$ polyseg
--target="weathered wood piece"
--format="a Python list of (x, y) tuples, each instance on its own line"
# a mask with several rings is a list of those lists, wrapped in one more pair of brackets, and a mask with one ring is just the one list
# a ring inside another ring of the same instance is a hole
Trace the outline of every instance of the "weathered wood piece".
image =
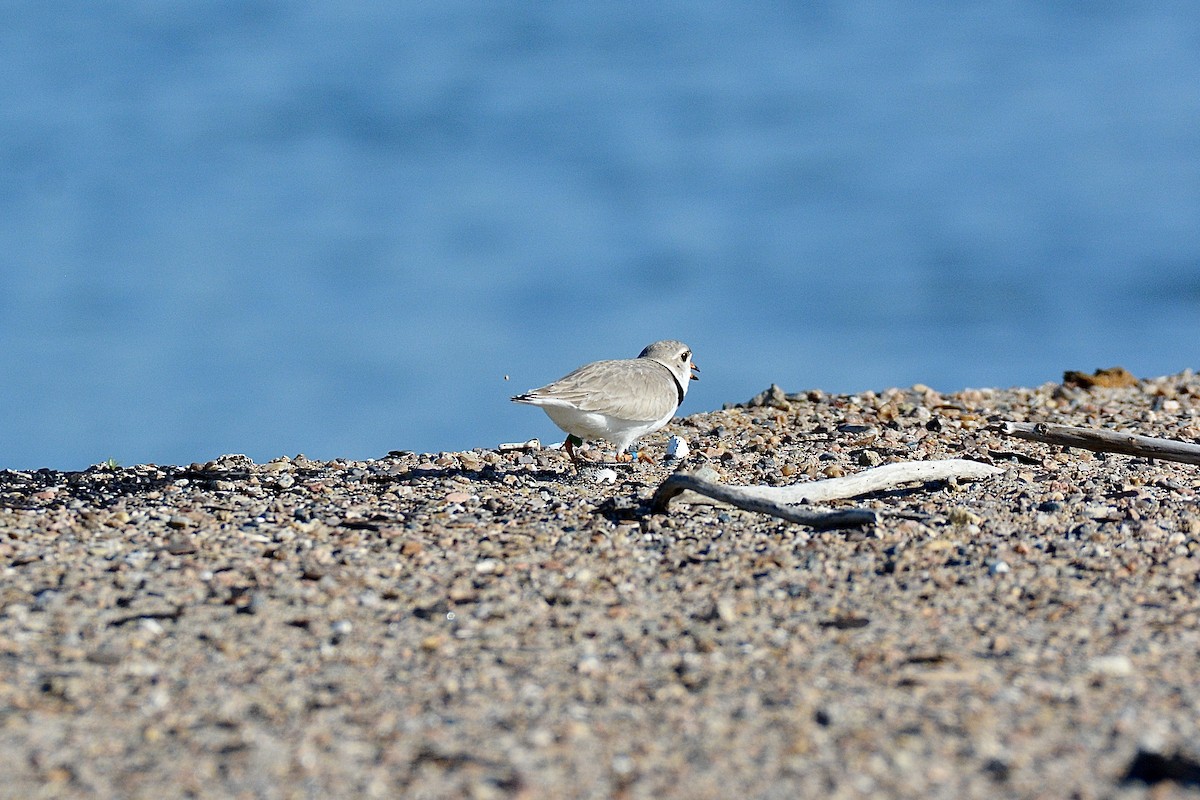
[(683, 492), (689, 490), (747, 511), (770, 515), (818, 529), (841, 527), (857, 527), (872, 524), (878, 519), (874, 512), (866, 509), (853, 509), (825, 512), (793, 507), (779, 502), (749, 496), (746, 489), (757, 488), (723, 484), (697, 475), (685, 473), (674, 473), (659, 486), (652, 499), (652, 510), (657, 513), (667, 513), (671, 499)]
[(924, 483), (954, 479), (969, 480), (983, 479), (1004, 472), (1004, 468), (966, 459), (941, 459), (937, 460), (894, 463), (872, 468), (847, 476), (782, 486), (752, 486), (740, 487), (747, 496), (782, 503), (816, 503), (856, 497), (913, 483)]
[(916, 482), (928, 482), (953, 479), (980, 479), (1004, 472), (1002, 468), (963, 459), (948, 459), (935, 461), (891, 464), (863, 471), (854, 475), (781, 487), (728, 485), (700, 474), (676, 473), (667, 478), (656, 491), (652, 501), (652, 510), (665, 514), (672, 499), (689, 490), (712, 500), (757, 513), (763, 513), (816, 528), (851, 527), (873, 524), (877, 519), (875, 512), (865, 509), (850, 509), (831, 511), (797, 508), (794, 504), (805, 502), (822, 502), (859, 496)]
[(1200, 445), (1173, 440), (1106, 430), (1081, 428), (1041, 423), (1002, 422), (997, 427), (1000, 433), (1032, 441), (1103, 452), (1114, 452), (1133, 456), (1174, 461), (1200, 465)]

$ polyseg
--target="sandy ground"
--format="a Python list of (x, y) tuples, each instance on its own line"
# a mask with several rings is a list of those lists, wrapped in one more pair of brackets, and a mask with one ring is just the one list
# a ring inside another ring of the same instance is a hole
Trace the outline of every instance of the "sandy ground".
[[(1121, 388), (1045, 387), (939, 394), (924, 387), (854, 395), (763, 393), (758, 404), (680, 419), (642, 443), (660, 456), (669, 434), (692, 445), (686, 463), (620, 467), (612, 484), (570, 469), (556, 450), (391, 455), (373, 462), (312, 462), (298, 456), (257, 465), (238, 455), (191, 466), (97, 467), (82, 473), (0, 470), (0, 797), (555, 797), (986, 797), (1167, 798), (1200, 794), (1200, 520), (1196, 466), (1071, 450), (1003, 437), (989, 427), (999, 420), (1049, 421), (1191, 440), (1200, 438), (1200, 381), (1187, 372)], [(823, 532), (734, 509), (676, 503), (668, 514), (651, 514), (647, 498), (672, 469), (712, 466), (727, 482), (781, 484), (851, 473), (882, 463), (947, 457), (981, 459), (1007, 470), (982, 482), (909, 487), (847, 502), (884, 513), (874, 527)]]

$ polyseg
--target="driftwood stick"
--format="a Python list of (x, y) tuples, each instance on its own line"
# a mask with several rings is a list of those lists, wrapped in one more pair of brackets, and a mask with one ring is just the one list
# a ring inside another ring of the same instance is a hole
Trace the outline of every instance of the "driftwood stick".
[(1080, 428), (1042, 423), (1003, 422), (998, 425), (999, 432), (1027, 440), (1104, 452), (1115, 452), (1133, 456), (1174, 461), (1200, 465), (1200, 446), (1179, 441), (1105, 430)]
[(825, 512), (795, 508), (793, 504), (805, 502), (823, 502), (854, 497), (915, 482), (928, 482), (952, 479), (979, 479), (1002, 473), (1003, 468), (963, 459), (948, 459), (933, 461), (889, 464), (849, 476), (782, 487), (726, 485), (704, 475), (676, 473), (661, 484), (651, 502), (655, 512), (665, 512), (671, 500), (685, 490), (691, 490), (713, 501), (722, 502), (750, 511), (767, 514), (814, 527), (845, 527), (869, 524), (876, 521), (876, 515), (869, 510), (859, 509)]
[(905, 462), (884, 465), (847, 476), (782, 486), (742, 486), (736, 487), (743, 497), (788, 504), (825, 502), (856, 497), (913, 483), (926, 483), (951, 479), (976, 480), (993, 476), (1005, 472), (1004, 468), (965, 459), (942, 459), (929, 461)]
[(730, 486), (690, 473), (674, 473), (659, 486), (652, 499), (651, 506), (654, 513), (666, 513), (671, 499), (688, 489), (747, 511), (770, 515), (818, 529), (841, 527), (855, 527), (872, 524), (877, 520), (875, 512), (864, 509), (853, 509), (825, 512), (796, 508), (775, 501), (748, 496), (745, 490), (752, 487)]

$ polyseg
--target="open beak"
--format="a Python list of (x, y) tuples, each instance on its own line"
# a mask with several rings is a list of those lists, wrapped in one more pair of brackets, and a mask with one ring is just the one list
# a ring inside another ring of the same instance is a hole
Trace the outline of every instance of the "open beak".
[[(694, 363), (690, 364), (690, 368), (696, 372), (700, 372), (700, 368)], [(699, 380), (699, 376), (695, 374), (691, 374), (690, 377), (691, 380)]]

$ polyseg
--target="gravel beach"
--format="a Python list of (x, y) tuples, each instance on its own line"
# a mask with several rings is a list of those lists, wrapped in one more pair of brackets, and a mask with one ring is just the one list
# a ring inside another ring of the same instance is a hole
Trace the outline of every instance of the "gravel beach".
[[(922, 386), (850, 395), (768, 390), (749, 403), (679, 419), (639, 443), (660, 462), (617, 467), (611, 483), (573, 470), (559, 450), (517, 449), (428, 454), (396, 452), (374, 461), (310, 461), (301, 456), (257, 464), (236, 454), (205, 464), (0, 472), (0, 797), (479, 798), (971, 797), (1166, 798), (1200, 794), (1200, 479), (1195, 466), (1056, 447), (1002, 436), (995, 422), (1042, 421), (1200, 441), (1200, 380), (1187, 372), (1116, 388), (1061, 384), (940, 394)], [(876, 509), (881, 521), (867, 528), (823, 531), (731, 508), (675, 502), (666, 515), (649, 511), (651, 493), (675, 469), (713, 468), (727, 483), (780, 485), (853, 473), (882, 463), (954, 457), (985, 461), (1006, 471), (982, 481), (907, 487), (833, 505)], [(660, 459), (672, 434), (691, 446), (683, 465)]]

